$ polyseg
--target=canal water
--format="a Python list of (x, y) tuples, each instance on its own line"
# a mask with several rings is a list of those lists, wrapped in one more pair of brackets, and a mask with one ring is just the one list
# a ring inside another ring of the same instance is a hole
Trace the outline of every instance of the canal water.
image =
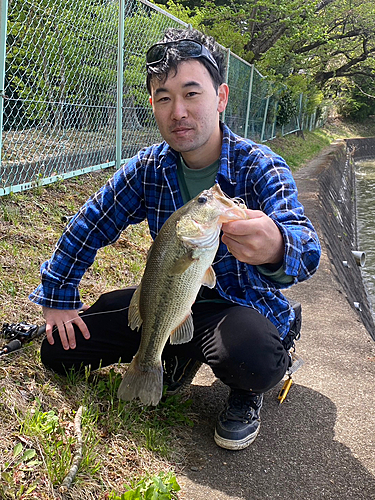
[(375, 311), (375, 160), (356, 161), (356, 177), (357, 199), (358, 242), (358, 248), (366, 253), (366, 260), (365, 265), (362, 269), (362, 273), (372, 306), (373, 312), (373, 316)]

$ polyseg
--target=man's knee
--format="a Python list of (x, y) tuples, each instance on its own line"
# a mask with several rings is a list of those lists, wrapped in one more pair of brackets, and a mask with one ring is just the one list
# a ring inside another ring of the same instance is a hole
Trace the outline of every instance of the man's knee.
[(217, 346), (217, 358), (213, 370), (222, 381), (233, 388), (252, 390), (256, 392), (265, 392), (277, 384), (283, 377), (289, 365), (289, 355), (282, 345), (279, 334), (276, 328), (270, 321), (255, 310), (233, 307), (220, 326), (220, 333)]
[(90, 309), (92, 310), (105, 311), (116, 311), (122, 309), (126, 310), (135, 291), (137, 287), (130, 287), (125, 289), (116, 290), (102, 294)]

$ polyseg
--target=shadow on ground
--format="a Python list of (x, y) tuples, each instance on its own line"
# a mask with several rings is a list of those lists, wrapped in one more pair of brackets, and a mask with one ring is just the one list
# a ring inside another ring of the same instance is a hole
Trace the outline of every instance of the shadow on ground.
[(309, 388), (294, 383), (287, 399), (282, 405), (278, 404), (277, 396), (281, 384), (266, 394), (262, 415), (261, 433), (250, 447), (239, 452), (233, 452), (221, 449), (212, 441), (216, 417), (226, 399), (229, 390), (217, 379), (212, 386), (192, 386), (193, 411), (199, 416), (199, 421), (195, 426), (193, 432), (193, 448), (189, 455), (184, 473), (189, 479), (197, 485), (197, 497), (193, 488), (189, 488), (188, 499), (193, 500), (204, 498), (202, 488), (210, 492), (206, 498), (213, 500), (217, 498), (263, 499), (270, 498), (318, 500), (323, 499), (375, 499), (375, 479), (353, 455), (349, 448), (334, 439), (334, 431), (336, 416), (336, 407), (329, 398)]

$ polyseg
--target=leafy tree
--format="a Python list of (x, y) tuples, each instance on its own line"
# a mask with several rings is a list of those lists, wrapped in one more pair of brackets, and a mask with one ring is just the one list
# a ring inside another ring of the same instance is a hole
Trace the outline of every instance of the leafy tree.
[(72, 4), (62, 2), (55, 4), (47, 0), (38, 0), (30, 4), (18, 1), (12, 3), (12, 7), (9, 11), (6, 69), (8, 86), (7, 97), (19, 97), (23, 102), (22, 114), (32, 123), (47, 119), (55, 129), (59, 129), (65, 121), (70, 126), (89, 126), (98, 111), (98, 106), (113, 106), (116, 83), (116, 75), (117, 17), (114, 11), (116, 5), (109, 3), (105, 5), (101, 2), (83, 2)]
[[(274, 80), (288, 85), (292, 83), (291, 77), (302, 75), (300, 79), (294, 81), (292, 87), (298, 82), (300, 86), (298, 90), (302, 93), (305, 82), (315, 102), (322, 98), (321, 90), (329, 96), (333, 89), (341, 87), (341, 91), (349, 94), (354, 101), (362, 104), (361, 110), (366, 109), (370, 112), (371, 106), (362, 102), (364, 98), (360, 91), (352, 91), (353, 85), (359, 85), (358, 79), (375, 82), (375, 3), (371, 0), (313, 0), (306, 2), (294, 0), (218, 0), (198, 3), (198, 0), (182, 0), (179, 9), (192, 14), (192, 19), (198, 22), (196, 27), (214, 36), (220, 42), (248, 61), (255, 64), (261, 72)], [(355, 82), (348, 86), (346, 81)], [(371, 96), (375, 92), (365, 92)], [(374, 87), (372, 83), (364, 86)], [(367, 96), (365, 101), (372, 98)]]
[(362, 76), (358, 76), (350, 80), (348, 78), (344, 84), (345, 92), (343, 92), (343, 84), (337, 90), (335, 98), (340, 113), (345, 117), (356, 121), (360, 121), (375, 113), (375, 87), (374, 82)]

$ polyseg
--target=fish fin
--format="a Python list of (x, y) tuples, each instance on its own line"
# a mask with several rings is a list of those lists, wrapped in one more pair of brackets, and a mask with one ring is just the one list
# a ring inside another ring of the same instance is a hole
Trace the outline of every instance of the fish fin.
[(193, 251), (190, 251), (178, 259), (173, 265), (171, 269), (171, 273), (172, 275), (176, 275), (183, 274), (196, 259), (194, 259), (193, 255)]
[(122, 380), (117, 393), (119, 399), (127, 401), (130, 401), (138, 397), (143, 404), (156, 406), (159, 402), (162, 396), (163, 388), (163, 371), (161, 361), (157, 364), (145, 367), (140, 364), (136, 355), (130, 364)]
[(202, 283), (203, 285), (208, 287), (210, 288), (214, 288), (216, 284), (216, 275), (214, 270), (212, 266), (210, 266), (207, 270), (204, 276)]
[(194, 330), (192, 315), (190, 312), (185, 319), (172, 333), (170, 337), (170, 344), (179, 344), (188, 342), (192, 339)]
[(128, 322), (129, 326), (132, 330), (136, 329), (139, 330), (141, 326), (143, 321), (140, 315), (140, 310), (139, 306), (141, 290), (141, 284), (135, 291), (130, 302), (128, 313)]

